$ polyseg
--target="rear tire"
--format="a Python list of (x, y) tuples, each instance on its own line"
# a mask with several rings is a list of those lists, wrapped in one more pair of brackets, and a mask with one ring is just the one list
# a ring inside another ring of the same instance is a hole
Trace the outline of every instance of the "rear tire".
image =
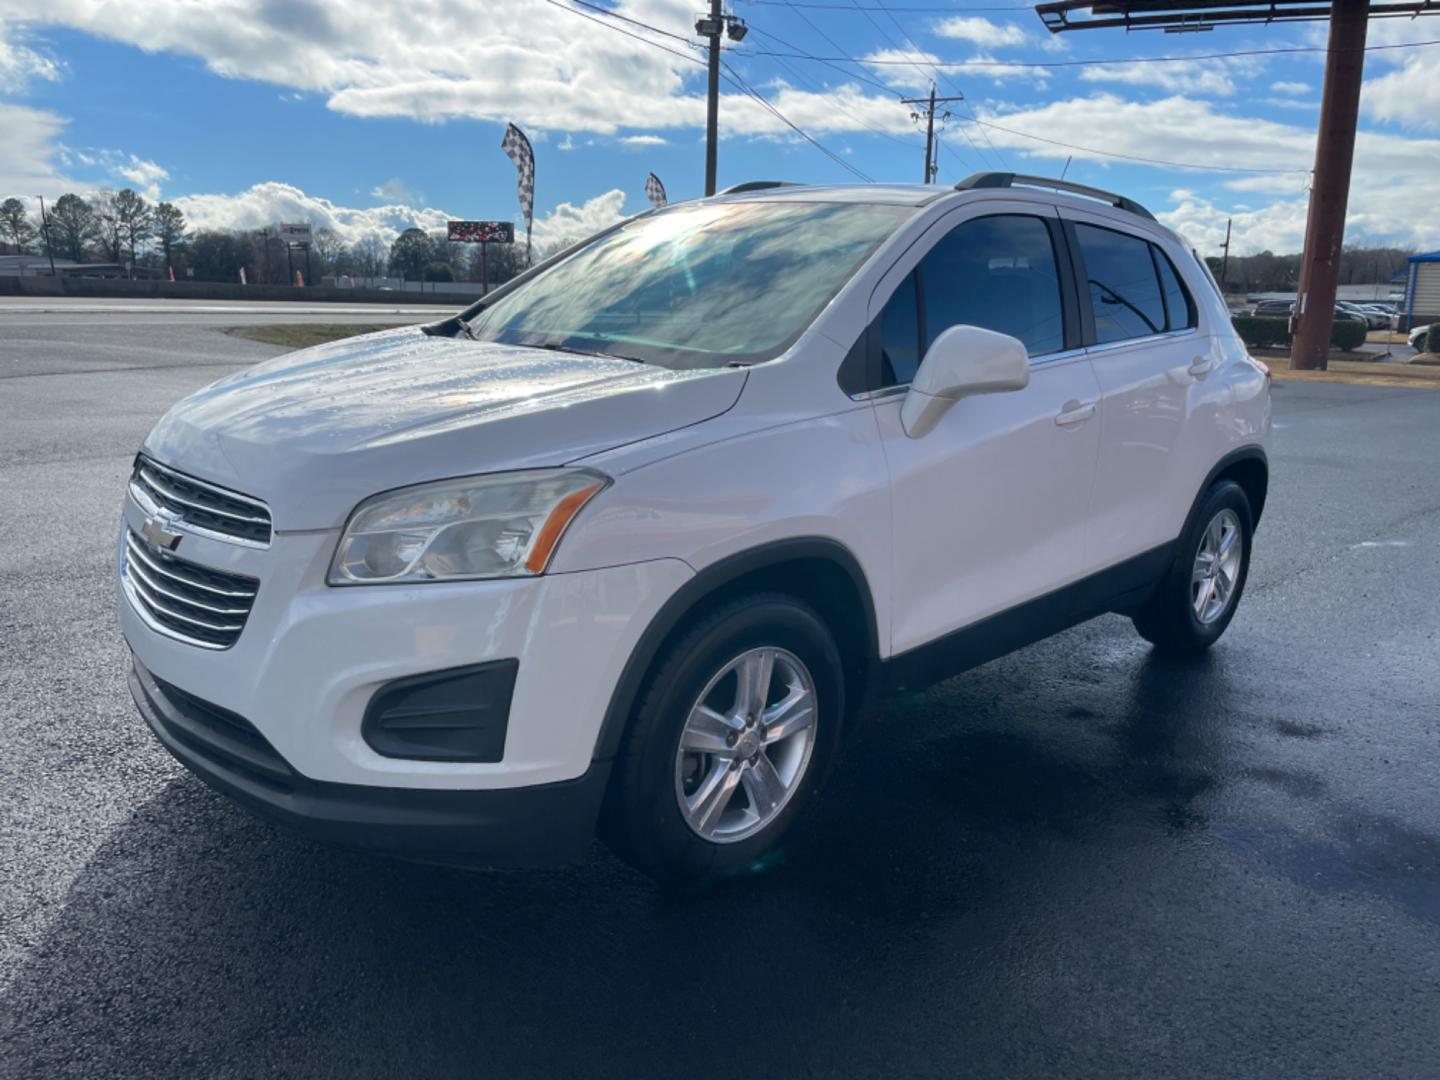
[(796, 819), (807, 811), (834, 760), (845, 706), (842, 660), (833, 637), (817, 612), (791, 596), (766, 592), (737, 598), (705, 616), (662, 652), (642, 691), (615, 772), (601, 831), (603, 840), (623, 859), (658, 880), (675, 883), (696, 882), (747, 871), (778, 846)]
[(1213, 485), (1206, 493), (1185, 534), (1180, 539), (1172, 566), (1147, 602), (1132, 618), (1137, 631), (1159, 651), (1176, 655), (1195, 655), (1205, 652), (1225, 632), (1240, 601), (1247, 576), (1253, 530), (1253, 514), (1244, 490), (1234, 481), (1222, 480)]

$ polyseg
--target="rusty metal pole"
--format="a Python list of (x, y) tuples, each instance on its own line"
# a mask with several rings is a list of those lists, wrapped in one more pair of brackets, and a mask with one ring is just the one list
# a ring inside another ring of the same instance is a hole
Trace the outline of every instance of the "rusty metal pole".
[(1330, 28), (1312, 187), (1300, 273), (1290, 368), (1298, 370), (1325, 370), (1328, 360), (1363, 74), (1364, 53), (1370, 0), (1334, 0), (1331, 9)]

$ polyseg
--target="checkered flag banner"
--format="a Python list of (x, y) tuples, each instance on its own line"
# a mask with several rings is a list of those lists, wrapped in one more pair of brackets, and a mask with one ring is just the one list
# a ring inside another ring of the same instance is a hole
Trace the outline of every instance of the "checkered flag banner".
[(533, 218), (535, 167), (533, 150), (527, 137), (515, 124), (509, 123), (500, 147), (516, 166), (518, 195), (526, 225), (527, 245), (527, 264), (530, 256), (530, 234)]
[(663, 183), (652, 171), (648, 175), (645, 187), (645, 193), (651, 204), (657, 208), (665, 206), (667, 202), (667, 195)]

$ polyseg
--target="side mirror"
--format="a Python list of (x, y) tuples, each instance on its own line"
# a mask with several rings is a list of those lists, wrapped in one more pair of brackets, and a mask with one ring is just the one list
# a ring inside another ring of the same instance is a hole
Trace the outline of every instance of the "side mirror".
[(1025, 388), (1029, 381), (1029, 358), (1025, 345), (1017, 338), (969, 325), (958, 325), (945, 330), (927, 350), (902, 404), (901, 423), (908, 437), (918, 438), (928, 433), (955, 401), (970, 395), (1015, 391)]

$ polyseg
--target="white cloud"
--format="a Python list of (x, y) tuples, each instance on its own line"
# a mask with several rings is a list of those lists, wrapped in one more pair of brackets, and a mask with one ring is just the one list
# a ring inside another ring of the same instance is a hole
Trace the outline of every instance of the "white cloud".
[[(1361, 100), (1362, 113), (1367, 117), (1422, 129), (1440, 130), (1440, 49), (1428, 47), (1378, 49), (1367, 53), (1367, 72), (1373, 76), (1364, 83)], [(1367, 45), (1394, 45), (1436, 39), (1437, 22), (1433, 19), (1372, 19), (1367, 36)], [(1375, 77), (1376, 72), (1385, 68), (1392, 69)]]
[(1417, 54), (1409, 57), (1397, 69), (1365, 83), (1362, 92), (1361, 104), (1365, 115), (1384, 121), (1395, 121), (1429, 129), (1440, 129), (1440, 58)]
[[(1209, 103), (1177, 95), (1151, 102), (1129, 102), (1108, 93), (1004, 113), (982, 113), (980, 118), (1022, 132), (1121, 154), (1222, 168), (1245, 167), (1296, 171), (1232, 177), (1224, 182), (1224, 188), (1282, 196), (1268, 206), (1237, 216), (1236, 250), (1299, 251), (1303, 238), (1307, 199), (1301, 190), (1315, 153), (1313, 128), (1221, 112)], [(1440, 223), (1416, 208), (1428, 205), (1435, 191), (1434, 162), (1440, 159), (1440, 139), (1411, 138), (1363, 131), (1358, 136), (1347, 222), (1348, 242), (1384, 242), (1428, 248), (1440, 247)], [(1210, 251), (1223, 239), (1224, 221), (1235, 210), (1216, 196), (1189, 196), (1159, 218)], [(1073, 154), (1076, 161), (1113, 162), (1102, 154), (1042, 143), (993, 128), (988, 132), (995, 144), (1027, 157), (1059, 160)]]
[(533, 242), (538, 249), (580, 239), (616, 223), (624, 218), (623, 207), (626, 196), (621, 189), (613, 189), (588, 200), (578, 207), (568, 202), (560, 203), (552, 212), (534, 221)]
[(1080, 79), (1087, 82), (1106, 82), (1137, 86), (1152, 86), (1167, 92), (1227, 96), (1235, 94), (1236, 86), (1232, 78), (1230, 65), (1213, 61), (1184, 61), (1164, 64), (1123, 62), (1090, 66), (1081, 70)]
[(170, 174), (167, 170), (155, 162), (143, 159), (133, 154), (128, 154), (127, 159), (116, 164), (114, 172), (141, 194), (151, 201), (158, 201), (161, 196), (160, 182), (169, 179)]
[[(406, 228), (416, 227), (429, 231), (440, 231), (456, 215), (439, 208), (391, 204), (367, 208), (349, 207), (306, 192), (293, 185), (273, 181), (260, 183), (236, 194), (200, 194), (173, 198), (194, 229), (257, 229), (273, 226), (282, 221), (310, 221), (315, 228), (332, 228), (347, 243), (374, 236), (387, 243)], [(561, 203), (547, 214), (537, 216), (533, 230), (534, 244), (541, 248), (586, 236), (623, 219), (624, 192), (615, 188), (579, 204)], [(523, 221), (517, 220), (517, 233), (523, 233)]]
[(67, 121), (54, 113), (0, 101), (0, 197), (38, 195), (55, 196), (73, 186), (74, 182), (60, 172), (56, 160), (59, 156), (56, 141)]
[(49, 55), (30, 47), (18, 31), (7, 28), (4, 20), (0, 18), (0, 92), (21, 92), (33, 80), (57, 81), (61, 75), (62, 65)]
[(428, 231), (445, 229), (445, 222), (453, 216), (440, 209), (391, 204), (368, 208), (345, 207), (322, 197), (311, 195), (292, 185), (278, 182), (262, 182), (236, 194), (195, 194), (172, 199), (194, 228), (255, 229), (272, 226), (282, 221), (309, 221), (317, 228), (332, 228), (349, 243), (367, 236), (378, 236), (387, 241), (407, 227), (419, 227)]
[(1278, 93), (1293, 95), (1306, 94), (1312, 91), (1310, 84), (1299, 81), (1282, 81), (1271, 82), (1271, 90)]
[(972, 72), (967, 72), (967, 77), (983, 77), (998, 83), (1007, 80), (1020, 79), (1043, 85), (1050, 79), (1050, 72), (1045, 68), (997, 60), (993, 55), (982, 53), (971, 58), (969, 62), (984, 65), (975, 67)]
[(1030, 38), (1019, 26), (1012, 23), (1000, 24), (979, 16), (957, 16), (942, 20), (935, 25), (934, 31), (937, 35), (948, 38), (968, 41), (983, 47), (1015, 46), (1027, 42)]
[(62, 166), (89, 174), (87, 179), (68, 182), (72, 188), (86, 191), (102, 188), (131, 187), (153, 203), (162, 197), (161, 183), (170, 179), (169, 171), (160, 164), (120, 150), (99, 148), (75, 148), (60, 146), (55, 150)]
[(371, 189), (370, 194), (374, 197), (392, 203), (402, 203), (411, 204), (423, 201), (423, 195), (412, 191), (401, 178), (394, 177)]
[(660, 136), (646, 134), (622, 137), (619, 141), (622, 145), (632, 148), (642, 148), (668, 145), (668, 140)]
[[(458, 0), (444, 4), (397, 5), (387, 0), (353, 0), (341, 11), (318, 0), (256, 0), (250, 3), (153, 3), (148, 0), (45, 0), (0, 0), (0, 19), (23, 19), (28, 27), (65, 26), (144, 49), (196, 56), (221, 75), (269, 82), (292, 91), (323, 95), (330, 110), (363, 117), (403, 117), (429, 123), (461, 118), (518, 123), (539, 137), (542, 131), (611, 134), (700, 127), (705, 113), (703, 64), (691, 62), (608, 29), (618, 24), (597, 13), (590, 22), (571, 11), (530, 0)], [(688, 36), (694, 15), (690, 0), (620, 0), (615, 12)], [(742, 95), (728, 95), (722, 109), (728, 135), (775, 135), (786, 129), (774, 116)], [(857, 131), (865, 125), (827, 108), (823, 130)]]
[(871, 52), (862, 58), (876, 75), (887, 84), (899, 90), (921, 92), (927, 91), (935, 75), (933, 65), (940, 59), (936, 54), (924, 51), (912, 50), (884, 49)]

